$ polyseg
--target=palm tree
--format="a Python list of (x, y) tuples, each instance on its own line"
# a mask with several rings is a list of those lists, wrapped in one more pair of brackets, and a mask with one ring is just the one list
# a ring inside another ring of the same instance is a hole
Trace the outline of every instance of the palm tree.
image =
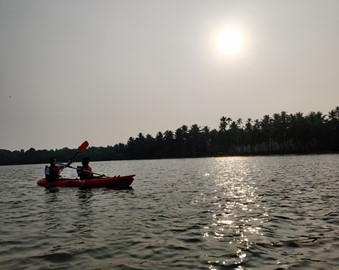
[(195, 125), (192, 125), (189, 131), (189, 147), (191, 155), (196, 155), (199, 153), (200, 143), (200, 128), (197, 124), (193, 124)]
[(328, 114), (328, 117), (327, 130), (330, 150), (331, 149), (339, 151), (339, 107), (338, 105), (335, 109), (331, 110)]
[(277, 113), (273, 114), (273, 119), (272, 123), (273, 127), (273, 138), (277, 144), (277, 151), (288, 151), (288, 141), (287, 136), (289, 121), (289, 117), (285, 111), (283, 111), (279, 114)]
[(220, 120), (219, 129), (220, 132), (223, 133), (226, 131), (227, 127), (232, 120), (231, 118), (222, 116)]
[(306, 141), (308, 141), (308, 132), (305, 117), (304, 119), (303, 113), (299, 112), (295, 114), (290, 114), (290, 122), (289, 137), (291, 138), (293, 146), (293, 150), (299, 152), (307, 151), (306, 150), (307, 146), (306, 145)]
[(237, 147), (240, 143), (240, 128), (238, 124), (240, 122), (238, 118), (238, 121), (233, 121), (231, 122), (229, 130), (228, 129), (229, 137), (228, 135), (230, 145), (230, 149), (233, 154), (235, 154), (237, 151), (238, 147)]
[(317, 150), (321, 150), (318, 148), (321, 147), (321, 140), (323, 132), (323, 128), (325, 125), (324, 120), (325, 122), (325, 116), (320, 112), (314, 113), (316, 112), (310, 112), (307, 117), (309, 127), (310, 137), (310, 145), (313, 149)]
[(268, 115), (264, 115), (264, 116), (260, 123), (261, 137), (262, 140), (265, 144), (267, 149), (266, 150), (267, 152), (271, 152), (272, 150), (272, 139), (273, 135), (272, 124), (272, 118)]
[(252, 146), (254, 144), (253, 139), (253, 132), (252, 119), (250, 118), (248, 118), (246, 122), (243, 134), (243, 140), (242, 140), (244, 144), (244, 149), (245, 153), (249, 153), (251, 150), (251, 144)]
[(163, 137), (164, 139), (164, 147), (163, 151), (166, 155), (168, 157), (173, 157), (174, 147), (174, 133), (172, 131), (168, 130), (166, 130)]
[(187, 154), (187, 150), (188, 132), (188, 127), (185, 125), (183, 125), (175, 131), (175, 152), (177, 156), (182, 157), (186, 156)]

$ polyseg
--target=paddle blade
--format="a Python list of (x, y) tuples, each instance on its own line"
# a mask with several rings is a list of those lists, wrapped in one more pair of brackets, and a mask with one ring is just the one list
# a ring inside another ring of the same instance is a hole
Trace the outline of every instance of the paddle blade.
[(78, 148), (78, 152), (82, 152), (87, 149), (89, 145), (88, 141), (84, 141)]

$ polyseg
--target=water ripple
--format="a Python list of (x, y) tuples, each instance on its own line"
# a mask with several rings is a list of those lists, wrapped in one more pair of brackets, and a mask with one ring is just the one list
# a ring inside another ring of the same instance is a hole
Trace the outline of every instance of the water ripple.
[(3, 269), (205, 269), (339, 269), (339, 224), (338, 155), (321, 155), (316, 156), (255, 157), (243, 158), (208, 158), (200, 159), (93, 162), (93, 169), (108, 174), (137, 174), (133, 189), (118, 191), (103, 189), (84, 190), (63, 188), (45, 189), (35, 185), (43, 170), (43, 165), (17, 166), (0, 166), (1, 187), (0, 200), (0, 264)]

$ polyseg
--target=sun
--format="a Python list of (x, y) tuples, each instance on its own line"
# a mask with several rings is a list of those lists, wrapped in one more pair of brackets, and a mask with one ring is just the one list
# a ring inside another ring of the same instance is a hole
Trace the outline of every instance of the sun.
[(242, 45), (242, 36), (239, 30), (235, 29), (229, 29), (219, 33), (217, 39), (217, 46), (220, 53), (227, 55), (233, 55), (239, 53), (240, 50)]

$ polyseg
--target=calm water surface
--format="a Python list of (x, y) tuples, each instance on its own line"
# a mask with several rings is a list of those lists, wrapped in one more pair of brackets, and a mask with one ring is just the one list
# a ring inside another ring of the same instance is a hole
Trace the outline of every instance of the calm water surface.
[[(339, 269), (339, 155), (244, 157), (102, 162), (93, 162), (92, 167), (95, 171), (109, 175), (137, 174), (132, 189), (120, 191), (104, 189), (81, 190), (76, 188), (62, 188), (50, 190), (37, 186), (36, 182), (43, 174), (44, 165), (0, 166), (0, 269), (215, 269)], [(67, 169), (63, 176), (75, 176), (75, 171)]]

